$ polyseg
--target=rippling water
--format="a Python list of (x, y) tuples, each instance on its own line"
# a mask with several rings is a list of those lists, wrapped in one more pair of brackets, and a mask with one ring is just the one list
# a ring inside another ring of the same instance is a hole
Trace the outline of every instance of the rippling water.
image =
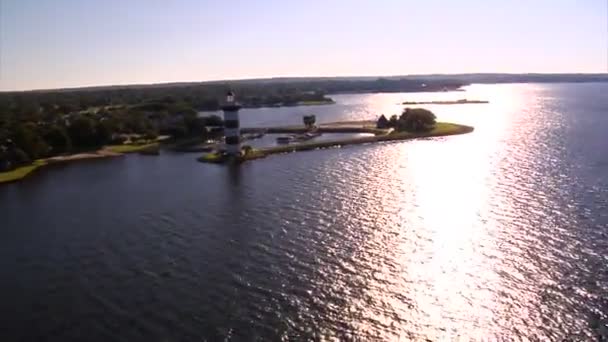
[(491, 100), (490, 105), (430, 106), (441, 120), (475, 125), (473, 134), (396, 143), (358, 146), (276, 156), (234, 167), (197, 164), (192, 155), (166, 153), (158, 157), (135, 156), (63, 166), (46, 170), (22, 183), (0, 187), (0, 288), (3, 317), (1, 340), (89, 340), (108, 341), (249, 340), (358, 338), (366, 340), (413, 339), (595, 340), (608, 337), (608, 103), (606, 83), (573, 85), (494, 85), (469, 87), (466, 93), (339, 95), (335, 106), (243, 110), (245, 125), (298, 123), (303, 113), (314, 112), (320, 122), (366, 118), (399, 112), (399, 101), (467, 98)]

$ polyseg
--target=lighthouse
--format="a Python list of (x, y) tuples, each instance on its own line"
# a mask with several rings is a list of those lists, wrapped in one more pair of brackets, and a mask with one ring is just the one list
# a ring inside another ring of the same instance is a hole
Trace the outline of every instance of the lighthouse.
[(224, 130), (226, 151), (229, 156), (240, 156), (241, 152), (240, 137), (240, 132), (239, 111), (242, 107), (236, 102), (234, 93), (230, 90), (226, 96), (226, 100), (222, 107), (224, 115)]

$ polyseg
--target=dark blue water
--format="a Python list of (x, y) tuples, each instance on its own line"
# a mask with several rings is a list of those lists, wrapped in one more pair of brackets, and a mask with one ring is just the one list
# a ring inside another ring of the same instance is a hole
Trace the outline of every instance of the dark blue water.
[[(607, 84), (471, 86), (465, 96), (492, 101), (487, 105), (429, 106), (441, 120), (474, 125), (475, 132), (468, 135), (385, 144), (357, 146), (274, 156), (234, 167), (196, 163), (195, 155), (164, 153), (157, 157), (136, 155), (48, 168), (22, 183), (0, 186), (0, 306), (2, 314), (1, 341), (155, 341), (341, 339), (386, 340), (494, 339), (517, 340), (597, 340), (608, 335), (608, 107)], [(245, 110), (242, 114), (247, 125), (299, 123), (302, 114), (315, 113), (319, 122), (368, 118), (400, 111), (399, 101), (461, 98), (463, 93), (339, 95), (335, 106)]]

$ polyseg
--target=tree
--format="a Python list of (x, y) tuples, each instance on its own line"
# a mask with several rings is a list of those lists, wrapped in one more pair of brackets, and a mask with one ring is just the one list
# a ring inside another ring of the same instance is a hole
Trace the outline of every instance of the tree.
[(397, 115), (392, 115), (390, 118), (388, 126), (393, 128), (397, 128), (398, 123), (398, 119)]
[(110, 143), (112, 140), (113, 135), (116, 131), (114, 122), (110, 119), (100, 121), (95, 128), (95, 144), (101, 146)]
[(377, 127), (378, 128), (383, 129), (389, 127), (389, 122), (385, 115), (383, 114), (382, 114), (377, 121), (376, 125)]
[(203, 117), (205, 126), (223, 126), (224, 124), (223, 120), (220, 116), (216, 115), (211, 115)]
[(62, 103), (58, 106), (57, 111), (59, 113), (65, 114), (69, 114), (78, 110), (79, 106), (76, 104), (68, 102), (63, 102), (65, 103)]
[(202, 134), (205, 129), (205, 120), (197, 117), (199, 116), (195, 113), (187, 113), (183, 115), (183, 122), (186, 129), (187, 134), (192, 135), (197, 135)]
[(307, 116), (303, 116), (303, 122), (305, 126), (309, 129), (310, 129), (315, 126), (314, 125), (316, 121), (316, 116), (314, 115), (305, 115)]
[(91, 119), (85, 116), (80, 115), (70, 121), (70, 124), (68, 128), (68, 133), (70, 138), (72, 142), (75, 147), (92, 147), (96, 145), (97, 137), (96, 138), (95, 122)]
[(17, 124), (13, 135), (13, 140), (16, 146), (20, 149), (27, 155), (28, 159), (35, 159), (45, 156), (49, 151), (49, 147), (38, 133), (35, 124), (31, 123), (24, 124)]
[(31, 158), (21, 149), (17, 148), (12, 151), (12, 155), (11, 158), (14, 164), (14, 165), (18, 165), (27, 164), (31, 162)]
[(125, 128), (131, 133), (143, 133), (148, 129), (150, 125), (149, 121), (143, 113), (139, 112), (134, 112), (130, 111), (132, 112), (128, 112), (127, 117), (125, 124)]
[(65, 129), (63, 127), (56, 125), (52, 125), (49, 129), (44, 136), (45, 141), (49, 144), (51, 153), (55, 154), (59, 154), (68, 152), (71, 148), (71, 140)]
[(421, 108), (406, 108), (399, 119), (398, 122), (397, 130), (402, 131), (422, 131), (427, 130), (433, 127), (436, 122), (436, 118), (435, 114), (428, 110)]
[(219, 109), (220, 105), (219, 99), (215, 98), (203, 98), (196, 103), (194, 104), (198, 109), (205, 110), (215, 110)]

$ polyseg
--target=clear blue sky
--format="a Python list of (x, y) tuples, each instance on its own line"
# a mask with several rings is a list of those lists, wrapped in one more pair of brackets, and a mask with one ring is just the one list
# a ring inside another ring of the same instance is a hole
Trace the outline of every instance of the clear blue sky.
[(495, 72), (607, 72), (607, 0), (325, 0), (59, 0), (0, 0), (0, 90), (50, 88), (95, 85), (146, 83), (282, 76), (386, 75), (433, 73)]

